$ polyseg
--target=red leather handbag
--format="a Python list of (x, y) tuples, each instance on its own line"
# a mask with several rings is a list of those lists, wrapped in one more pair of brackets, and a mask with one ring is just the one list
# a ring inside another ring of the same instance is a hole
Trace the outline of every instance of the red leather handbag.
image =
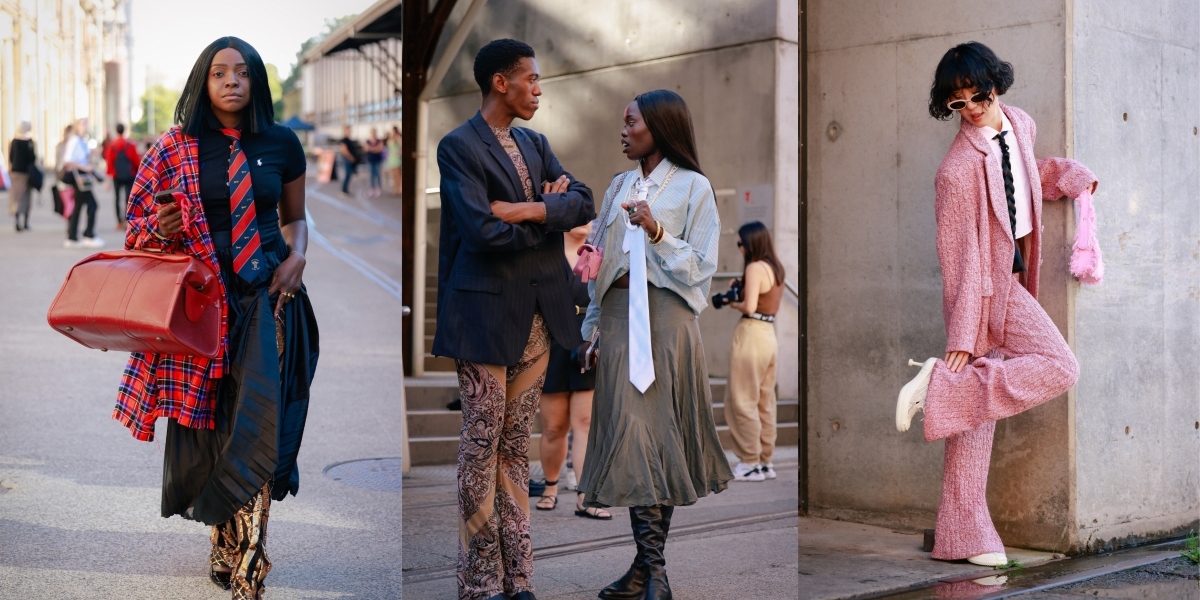
[(184, 254), (164, 254), (142, 251), (106, 251), (89, 256), (72, 267), (48, 312), (48, 322), (53, 328), (87, 347), (95, 349), (215, 357), (219, 352), (220, 310), (220, 287), (217, 274), (202, 261)]

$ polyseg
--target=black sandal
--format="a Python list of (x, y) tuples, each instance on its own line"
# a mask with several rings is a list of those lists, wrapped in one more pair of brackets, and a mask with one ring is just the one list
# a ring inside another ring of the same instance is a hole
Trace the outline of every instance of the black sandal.
[[(546, 511), (555, 509), (557, 505), (558, 499), (557, 487), (558, 481), (545, 481), (545, 490), (541, 496), (541, 499), (535, 505), (535, 509)], [(549, 507), (544, 507), (540, 504), (547, 499), (553, 500)], [(551, 496), (545, 494), (545, 491), (548, 491), (552, 489), (555, 490), (555, 494)]]
[[(599, 520), (610, 520), (613, 518), (611, 513), (604, 508), (594, 507), (581, 507), (581, 503), (577, 503), (575, 513), (576, 516)], [(584, 494), (580, 493), (580, 502)], [(602, 511), (606, 514), (603, 516), (599, 513)]]

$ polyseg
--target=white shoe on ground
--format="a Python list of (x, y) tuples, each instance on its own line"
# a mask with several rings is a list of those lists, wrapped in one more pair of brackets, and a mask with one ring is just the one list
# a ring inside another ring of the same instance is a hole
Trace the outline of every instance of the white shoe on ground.
[(80, 241), (67, 239), (63, 243), (63, 247), (69, 249), (79, 248), (83, 246)]
[(977, 565), (991, 567), (1001, 566), (1009, 562), (1004, 553), (986, 553), (967, 558), (968, 562)]
[(760, 471), (766, 479), (776, 479), (777, 475), (773, 468), (773, 463), (767, 463), (764, 465), (760, 466)]
[(79, 242), (81, 246), (87, 248), (100, 248), (104, 246), (104, 240), (100, 238), (96, 237), (85, 237)]
[(735, 481), (741, 481), (760, 482), (765, 480), (765, 477), (757, 464), (750, 464), (739, 462), (733, 470), (733, 473)]
[(905, 432), (910, 428), (912, 420), (916, 413), (923, 410), (927, 391), (933, 368), (936, 363), (937, 358), (930, 358), (922, 364), (910, 359), (909, 366), (920, 366), (921, 370), (915, 377), (903, 386), (898, 396), (896, 408), (896, 427), (899, 432)]

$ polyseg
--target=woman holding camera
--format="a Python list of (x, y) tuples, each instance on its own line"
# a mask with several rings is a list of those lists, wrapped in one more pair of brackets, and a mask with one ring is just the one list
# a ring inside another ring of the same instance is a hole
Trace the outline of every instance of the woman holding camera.
[(302, 282), (308, 234), (304, 214), (306, 164), (302, 147), (292, 131), (275, 123), (265, 66), (255, 49), (238, 38), (225, 37), (207, 46), (193, 68), (174, 115), (177, 123), (150, 148), (132, 185), (125, 248), (180, 253), (195, 257), (217, 272), (223, 293), (221, 350), (216, 358), (133, 353), (122, 379), (115, 415), (138, 439), (150, 441), (157, 417), (168, 417), (164, 459), (162, 516), (179, 515), (211, 526), (210, 578), (237, 600), (262, 598), (263, 580), (272, 567), (264, 548), (270, 503), (298, 490), (297, 456), (307, 414), (310, 386), (317, 361), (319, 332)]
[(579, 351), (586, 369), (599, 351), (590, 433), (580, 485), (586, 507), (628, 506), (637, 554), (630, 571), (599, 594), (602, 599), (670, 599), (663, 552), (674, 507), (693, 504), (701, 497), (724, 490), (732, 477), (712, 417), (710, 388), (697, 316), (708, 304), (707, 294), (717, 263), (717, 245), (720, 227), (713, 190), (697, 163), (691, 116), (682, 98), (669, 90), (656, 90), (639, 95), (624, 110), (621, 138), (624, 154), (639, 165), (633, 171), (617, 176), (607, 190), (596, 225), (603, 236), (603, 259), (596, 277), (589, 285), (591, 296), (582, 331), (585, 341)]
[(740, 289), (740, 301), (730, 301), (728, 305), (744, 314), (733, 332), (730, 369), (724, 402), (725, 415), (739, 460), (732, 472), (736, 481), (760, 481), (777, 478), (771, 461), (776, 439), (776, 360), (778, 347), (773, 323), (782, 299), (785, 272), (775, 253), (769, 231), (762, 222), (754, 221), (743, 225), (738, 232), (738, 247), (745, 259), (743, 277), (733, 279), (730, 290)]

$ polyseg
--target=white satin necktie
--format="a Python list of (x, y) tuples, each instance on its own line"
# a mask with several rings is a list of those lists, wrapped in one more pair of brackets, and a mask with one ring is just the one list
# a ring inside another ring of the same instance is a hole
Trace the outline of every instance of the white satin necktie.
[[(625, 225), (627, 229), (622, 249), (629, 254), (629, 280), (628, 334), (629, 338), (628, 355), (631, 382), (643, 394), (655, 380), (654, 366), (651, 351), (651, 336), (649, 319), (646, 256), (646, 234), (642, 227), (634, 225), (626, 219)], [(644, 178), (637, 182), (637, 202), (646, 201), (650, 182)]]

